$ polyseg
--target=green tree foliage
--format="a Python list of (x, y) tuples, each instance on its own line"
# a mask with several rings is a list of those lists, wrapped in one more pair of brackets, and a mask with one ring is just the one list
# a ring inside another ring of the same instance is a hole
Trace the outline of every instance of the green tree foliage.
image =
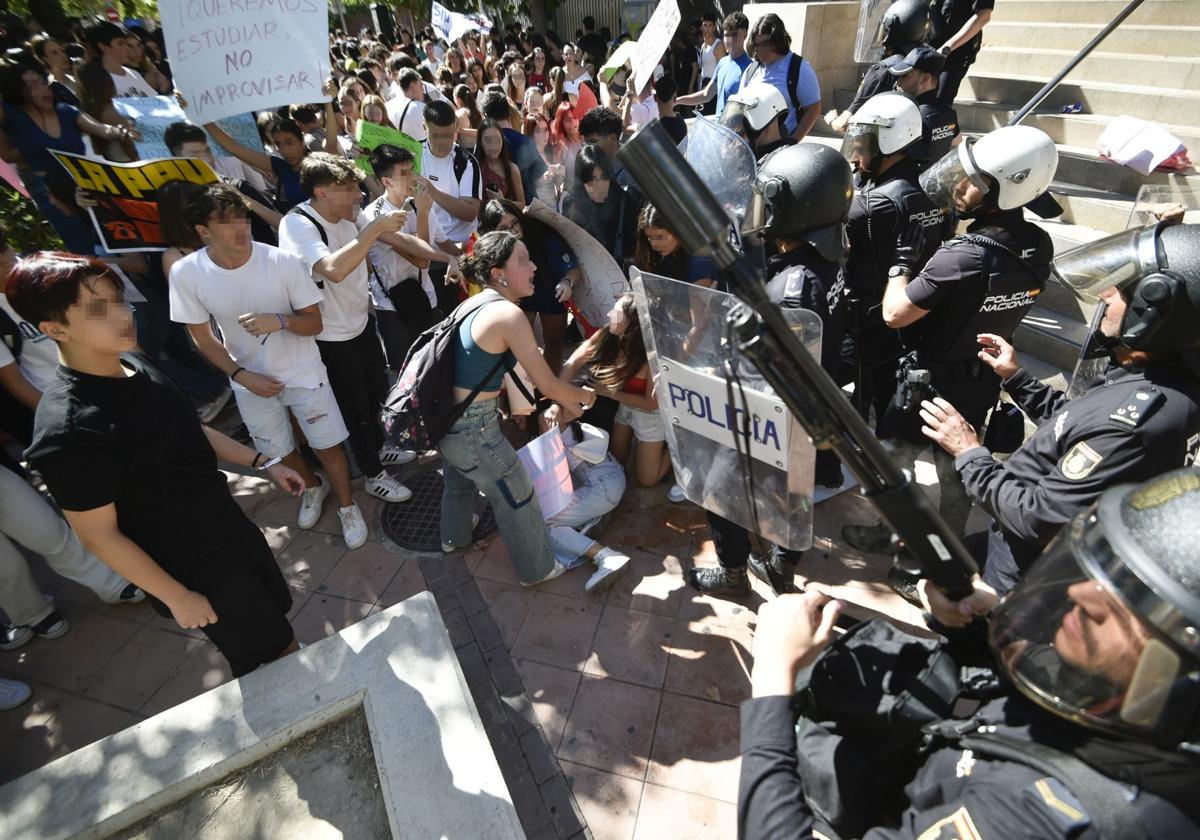
[(64, 246), (54, 229), (31, 200), (25, 198), (7, 184), (1, 184), (0, 189), (0, 216), (7, 230), (9, 242), (19, 254), (39, 250), (63, 250)]

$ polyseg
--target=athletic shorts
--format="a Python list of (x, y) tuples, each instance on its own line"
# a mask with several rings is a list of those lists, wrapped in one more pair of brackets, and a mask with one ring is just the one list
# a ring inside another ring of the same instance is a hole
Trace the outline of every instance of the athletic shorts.
[(621, 403), (616, 413), (615, 422), (631, 427), (635, 438), (641, 442), (656, 442), (665, 441), (665, 427), (658, 411), (647, 411)]
[(284, 457), (296, 449), (296, 443), (289, 418), (289, 410), (295, 417), (310, 447), (315, 450), (323, 450), (339, 445), (348, 438), (348, 431), (332, 390), (326, 382), (315, 388), (287, 387), (275, 397), (261, 397), (241, 388), (233, 389), (241, 416), (257, 450), (269, 458)]

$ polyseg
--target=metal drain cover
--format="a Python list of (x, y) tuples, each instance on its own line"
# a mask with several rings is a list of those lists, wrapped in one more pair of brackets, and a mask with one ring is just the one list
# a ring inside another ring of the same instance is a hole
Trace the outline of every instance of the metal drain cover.
[[(406, 472), (399, 478), (414, 493), (409, 500), (401, 503), (388, 503), (384, 505), (381, 521), (382, 530), (388, 538), (403, 548), (424, 552), (437, 552), (441, 550), (440, 531), (440, 514), (443, 485), (442, 475), (434, 465), (411, 472)], [(473, 533), (473, 541), (484, 539), (497, 529), (491, 505), (483, 501), (483, 509), (479, 511), (480, 520)]]

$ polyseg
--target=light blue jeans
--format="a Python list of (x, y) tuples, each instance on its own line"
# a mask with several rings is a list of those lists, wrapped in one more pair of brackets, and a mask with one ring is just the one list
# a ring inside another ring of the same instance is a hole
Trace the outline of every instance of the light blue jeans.
[(556, 559), (569, 569), (584, 564), (584, 555), (595, 541), (581, 532), (591, 527), (598, 519), (615, 508), (620, 502), (625, 490), (626, 473), (610, 454), (599, 465), (577, 459), (568, 449), (567, 455), (575, 491), (571, 500), (565, 508), (547, 521), (549, 537)]
[(497, 398), (474, 402), (437, 445), (443, 459), (444, 486), (440, 519), (441, 541), (457, 548), (471, 543), (471, 523), (476, 492), (482, 492), (492, 506), (499, 529), (519, 580), (528, 585), (544, 579), (554, 567), (554, 560), (543, 515), (530, 478), (515, 452), (500, 430)]

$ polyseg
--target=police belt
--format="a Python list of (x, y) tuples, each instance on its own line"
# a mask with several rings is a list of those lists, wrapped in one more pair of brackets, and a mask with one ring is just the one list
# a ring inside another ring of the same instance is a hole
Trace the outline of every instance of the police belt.
[(911, 365), (918, 369), (929, 370), (934, 378), (943, 382), (949, 382), (965, 380), (981, 380), (986, 378), (991, 369), (985, 364), (977, 359), (972, 359), (956, 361), (935, 360), (917, 350), (909, 354)]

